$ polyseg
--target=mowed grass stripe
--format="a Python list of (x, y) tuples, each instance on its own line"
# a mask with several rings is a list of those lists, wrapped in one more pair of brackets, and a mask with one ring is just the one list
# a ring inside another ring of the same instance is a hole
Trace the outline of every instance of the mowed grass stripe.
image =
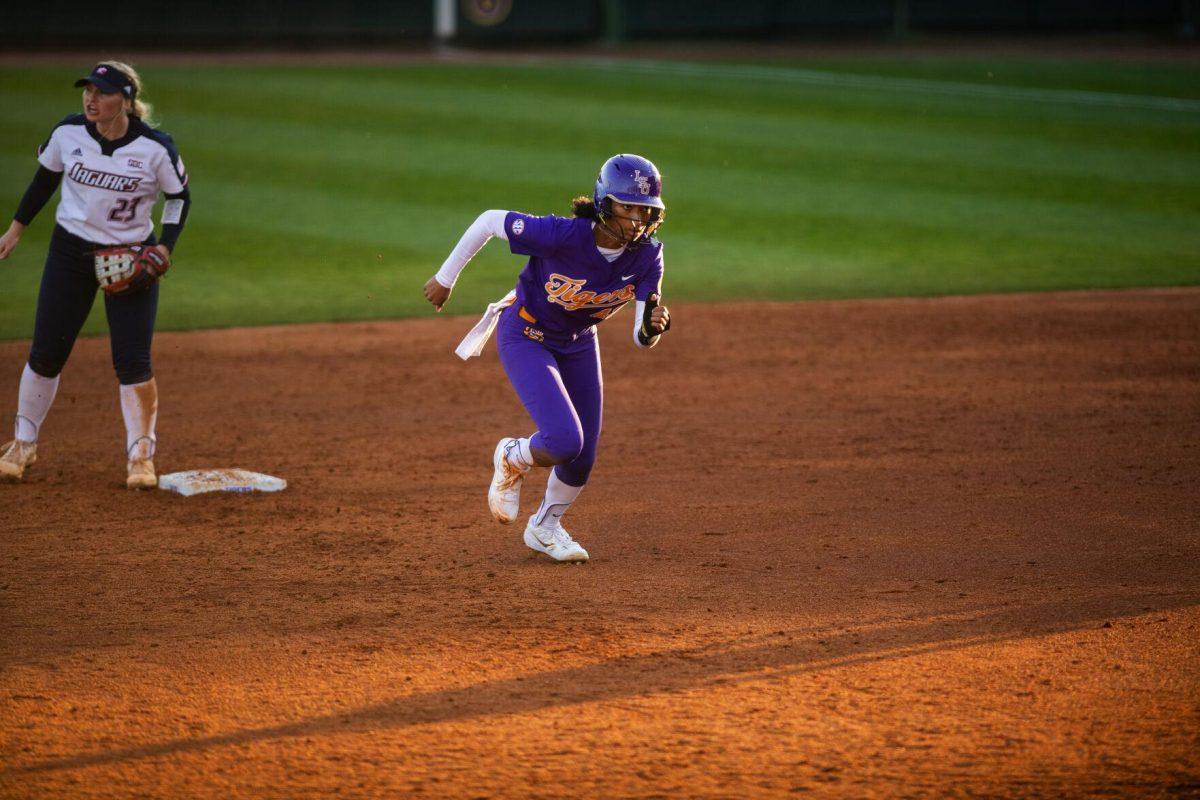
[[(1126, 59), (1115, 69), (1110, 61), (1098, 59), (1027, 56), (983, 55), (952, 57), (911, 52), (902, 56), (870, 55), (806, 59), (803, 66), (810, 69), (875, 76), (961, 81), (989, 85), (1092, 91), (1110, 93), (1200, 99), (1200, 82), (1197, 78), (1197, 65), (1183, 60), (1156, 59), (1138, 62)], [(750, 66), (779, 66), (787, 68), (796, 66), (794, 60), (757, 61)]]
[[(671, 296), (695, 299), (835, 297), (1190, 283), (1200, 281), (1200, 145), (1164, 112), (1105, 108), (1061, 109), (1005, 98), (1001, 108), (981, 107), (980, 98), (937, 97), (933, 103), (906, 106), (874, 89), (700, 80), (688, 76), (630, 75), (626, 103), (582, 90), (590, 73), (574, 65), (540, 67), (232, 68), (148, 70), (152, 98), (161, 98), (164, 127), (176, 135), (193, 176), (196, 202), (161, 316), (165, 328), (423, 314), (419, 288), (477, 212), (490, 207), (565, 213), (569, 196), (588, 192), (598, 162), (616, 150), (644, 151), (666, 169), (670, 210), (664, 231)], [(16, 200), (35, 167), (31, 151), (72, 103), (58, 70), (32, 70), (0, 92), (20, 113), (0, 143), (0, 174)], [(5, 271), (6, 290), (0, 302), (0, 336), (27, 336), (52, 209), (47, 209)], [(464, 313), (504, 292), (521, 263), (495, 243), (480, 256), (456, 292), (453, 309)]]
[(1200, 100), (1170, 97), (1063, 89), (1044, 89), (905, 77), (855, 74), (796, 67), (753, 66), (732, 64), (620, 59), (595, 59), (585, 62), (591, 67), (609, 72), (743, 82), (748, 81), (823, 87), (862, 89), (891, 93), (895, 92), (956, 97), (1066, 105), (1200, 114)]

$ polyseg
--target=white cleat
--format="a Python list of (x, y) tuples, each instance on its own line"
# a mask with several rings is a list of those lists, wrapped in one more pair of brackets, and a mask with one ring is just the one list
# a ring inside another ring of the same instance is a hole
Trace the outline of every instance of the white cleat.
[(510, 524), (515, 521), (519, 513), (520, 492), (527, 469), (523, 470), (508, 463), (506, 455), (512, 448), (517, 446), (517, 438), (507, 437), (500, 440), (495, 450), (493, 459), (494, 471), (488, 494), (488, 505), (493, 518), (501, 524)]
[(586, 562), (589, 558), (587, 551), (574, 540), (557, 519), (548, 518), (541, 526), (536, 526), (531, 516), (524, 533), (524, 541), (527, 546), (534, 550), (548, 555), (558, 561), (575, 562)]
[(0, 456), (0, 479), (11, 481), (20, 481), (26, 468), (36, 462), (36, 455), (37, 443), (19, 440), (15, 440), (4, 445), (4, 452)]
[(152, 489), (157, 487), (157, 479), (152, 459), (131, 459), (127, 465), (127, 477), (126, 486), (130, 489)]

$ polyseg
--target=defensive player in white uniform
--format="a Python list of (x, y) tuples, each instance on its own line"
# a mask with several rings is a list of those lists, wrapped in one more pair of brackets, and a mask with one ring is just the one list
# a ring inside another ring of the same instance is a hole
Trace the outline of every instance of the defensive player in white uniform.
[[(62, 190), (40, 288), (32, 346), (20, 380), (14, 440), (0, 451), (0, 478), (17, 481), (36, 460), (38, 435), (56, 394), (62, 370), (92, 306), (98, 287), (96, 251), (112, 245), (144, 245), (164, 272), (186, 219), (190, 200), (186, 171), (170, 136), (151, 127), (139, 75), (127, 64), (108, 60), (74, 84), (83, 88), (83, 113), (63, 118), (38, 150), (39, 168), (21, 202), (10, 226), (0, 239), (0, 260), (9, 257), (25, 229), (61, 184)], [(158, 394), (151, 363), (151, 348), (159, 290), (156, 271), (139, 272), (123, 294), (104, 294), (113, 363), (120, 385), (120, 401), (125, 424), (126, 486), (149, 489), (157, 484), (154, 463)], [(150, 215), (160, 190), (165, 196), (161, 240), (156, 240)]]

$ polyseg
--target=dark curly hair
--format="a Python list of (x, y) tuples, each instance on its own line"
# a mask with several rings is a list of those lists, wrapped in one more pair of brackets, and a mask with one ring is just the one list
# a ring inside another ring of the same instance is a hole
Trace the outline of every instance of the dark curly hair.
[(571, 202), (574, 216), (576, 217), (594, 220), (599, 220), (599, 214), (592, 198), (585, 196), (575, 197)]

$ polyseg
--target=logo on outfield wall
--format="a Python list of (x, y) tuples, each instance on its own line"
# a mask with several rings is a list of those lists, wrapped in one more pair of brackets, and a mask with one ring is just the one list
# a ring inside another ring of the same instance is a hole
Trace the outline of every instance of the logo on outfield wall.
[(523, 220), (517, 219), (513, 221), (511, 227), (514, 235), (521, 235), (523, 232), (525, 226)]
[(651, 182), (649, 177), (641, 175), (640, 170), (635, 170), (634, 180), (638, 187), (640, 194), (649, 196), (651, 188)]
[(489, 27), (502, 23), (509, 15), (512, 9), (512, 0), (461, 0), (461, 7), (465, 16), (473, 23), (480, 26)]

